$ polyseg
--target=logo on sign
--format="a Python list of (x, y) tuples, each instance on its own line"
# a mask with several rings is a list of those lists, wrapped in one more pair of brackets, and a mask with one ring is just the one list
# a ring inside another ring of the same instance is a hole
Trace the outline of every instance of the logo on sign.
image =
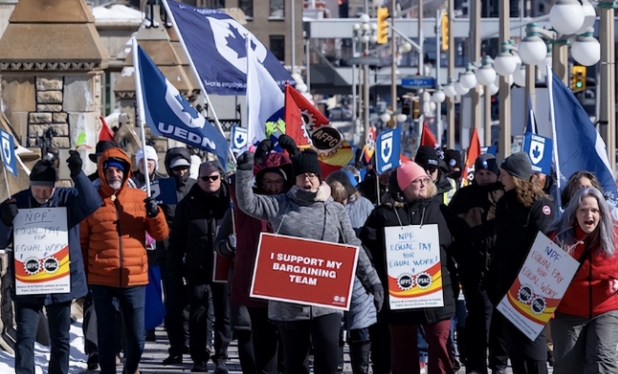
[(198, 113), (196, 109), (191, 106), (174, 86), (168, 81), (166, 81), (167, 87), (165, 98), (166, 102), (177, 117), (187, 126), (191, 128), (203, 128), (205, 124), (205, 118)]
[(232, 134), (233, 148), (236, 149), (240, 150), (244, 149), (247, 145), (248, 141), (247, 130), (238, 126), (234, 126), (233, 129)]
[(12, 156), (12, 152), (10, 143), (10, 139), (8, 138), (8, 134), (4, 133), (2, 133), (2, 157), (5, 164), (10, 164), (11, 162)]
[(544, 151), (545, 144), (543, 139), (537, 139), (533, 137), (530, 144), (529, 155), (530, 158), (533, 164), (538, 164), (543, 159)]
[(246, 43), (246, 37), (242, 35), (248, 35), (251, 40), (251, 45), (253, 55), (257, 58), (258, 62), (263, 63), (267, 56), (268, 52), (264, 45), (257, 40), (248, 30), (232, 19), (219, 19), (212, 17), (206, 17), (210, 24), (218, 53), (237, 69), (246, 74), (247, 70)]
[(388, 138), (382, 138), (381, 157), (383, 161), (383, 162), (387, 163), (391, 159), (393, 150), (393, 143), (392, 132)]
[(416, 278), (416, 282), (419, 288), (422, 289), (426, 289), (430, 287), (432, 283), (432, 279), (430, 275), (424, 272), (419, 274)]

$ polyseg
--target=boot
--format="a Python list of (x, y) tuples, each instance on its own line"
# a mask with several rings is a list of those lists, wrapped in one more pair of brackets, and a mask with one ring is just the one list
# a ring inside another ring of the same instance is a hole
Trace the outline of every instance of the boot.
[(218, 360), (214, 360), (215, 366), (214, 374), (228, 374), (229, 372), (226, 363), (227, 360), (225, 359), (216, 359)]
[(353, 374), (369, 374), (369, 359), (371, 347), (371, 341), (366, 341), (364, 342), (351, 342), (349, 345), (351, 350), (349, 351), (352, 369)]

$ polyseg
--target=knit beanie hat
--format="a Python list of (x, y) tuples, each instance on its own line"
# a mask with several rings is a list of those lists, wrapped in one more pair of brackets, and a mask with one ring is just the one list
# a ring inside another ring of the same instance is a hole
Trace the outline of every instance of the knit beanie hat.
[(438, 168), (440, 163), (440, 159), (437, 154), (435, 149), (429, 146), (420, 146), (417, 151), (415, 158), (414, 156), (414, 161), (423, 168), (427, 169), (431, 167)]
[[(155, 163), (155, 169), (153, 170), (157, 171), (159, 166), (158, 163), (158, 155), (155, 149), (151, 146), (146, 146), (145, 149), (145, 153), (147, 160), (153, 160)], [(136, 161), (138, 165), (143, 164), (144, 152), (144, 148), (140, 148), (136, 154)]]
[(499, 175), (499, 168), (495, 156), (491, 154), (485, 153), (476, 158), (475, 165), (475, 170), (474, 168), (475, 173), (481, 170), (487, 170), (494, 173), (494, 174)]
[(527, 153), (525, 152), (517, 152), (506, 158), (502, 163), (501, 168), (508, 172), (510, 175), (528, 181), (532, 175), (532, 169), (531, 162)]
[(318, 153), (311, 149), (307, 149), (292, 158), (292, 165), (294, 178), (300, 175), (307, 173), (311, 173), (316, 174), (321, 182), (321, 170), (320, 165), (318, 159)]
[(58, 179), (58, 174), (57, 170), (52, 161), (44, 159), (37, 162), (32, 169), (29, 177), (31, 186), (43, 186), (54, 187)]
[(456, 150), (448, 149), (444, 152), (445, 158), (445, 162), (450, 166), (454, 168), (461, 168), (461, 153)]
[(126, 172), (126, 168), (124, 163), (119, 160), (113, 159), (109, 159), (105, 161), (103, 166), (104, 170), (110, 167), (115, 167), (119, 169), (124, 172)]
[(397, 170), (397, 183), (401, 191), (403, 191), (414, 181), (419, 178), (428, 176), (424, 168), (419, 165), (415, 162), (409, 161), (405, 161)]

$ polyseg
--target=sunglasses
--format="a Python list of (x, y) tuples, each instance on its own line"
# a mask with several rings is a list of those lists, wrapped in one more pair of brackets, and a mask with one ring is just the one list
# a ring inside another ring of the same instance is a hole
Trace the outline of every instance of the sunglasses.
[(201, 180), (207, 182), (205, 181), (209, 181), (207, 180), (213, 181), (213, 182), (218, 180), (220, 176), (218, 175), (212, 175), (210, 176), (204, 176), (200, 177)]

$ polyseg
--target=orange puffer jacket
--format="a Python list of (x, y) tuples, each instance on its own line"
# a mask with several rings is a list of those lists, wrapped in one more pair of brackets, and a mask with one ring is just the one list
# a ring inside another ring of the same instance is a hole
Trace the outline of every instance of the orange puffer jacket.
[(88, 283), (92, 285), (101, 285), (115, 287), (128, 287), (148, 284), (148, 263), (145, 245), (145, 235), (146, 231), (156, 240), (161, 241), (167, 238), (169, 232), (163, 211), (159, 207), (159, 214), (154, 218), (147, 218), (144, 200), (147, 196), (144, 191), (128, 187), (127, 182), (129, 175), (126, 175), (121, 188), (117, 191), (111, 188), (106, 181), (104, 170), (104, 164), (111, 158), (124, 164), (126, 171), (130, 170), (130, 158), (119, 148), (113, 148), (105, 151), (99, 161), (98, 167), (101, 186), (98, 191), (103, 201), (102, 206), (81, 223), (80, 236)]

